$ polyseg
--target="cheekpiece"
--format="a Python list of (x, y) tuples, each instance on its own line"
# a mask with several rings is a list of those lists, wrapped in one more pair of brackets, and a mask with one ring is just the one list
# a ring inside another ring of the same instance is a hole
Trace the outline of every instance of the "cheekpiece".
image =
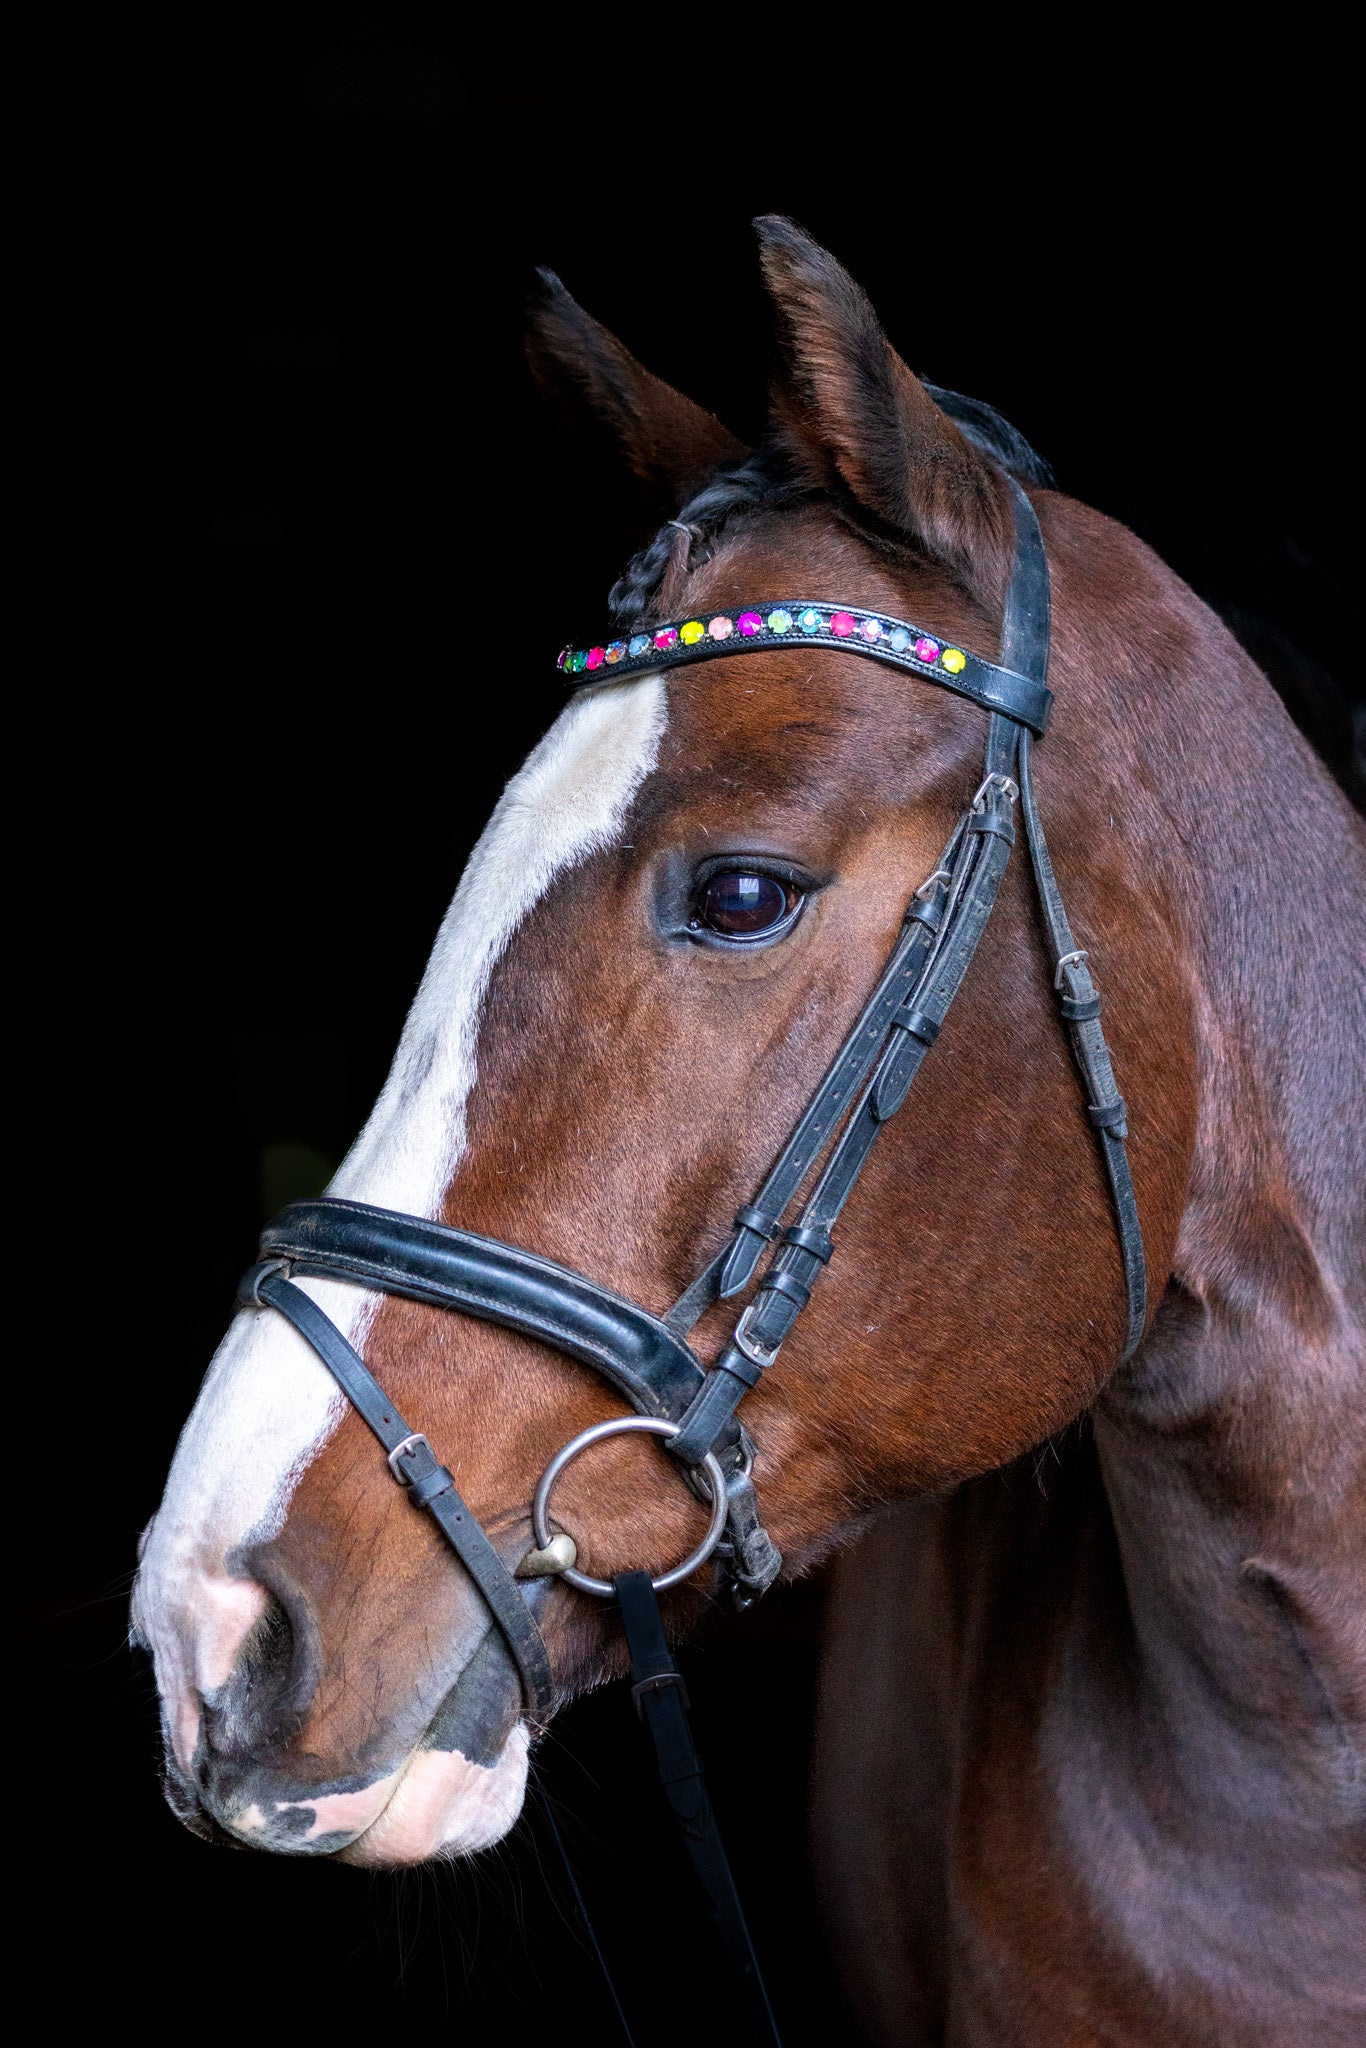
[(1043, 733), (1053, 696), (1044, 684), (983, 659), (906, 621), (850, 606), (791, 600), (700, 614), (586, 647), (565, 646), (556, 665), (573, 688), (732, 654), (815, 643), (862, 654), (932, 682)]

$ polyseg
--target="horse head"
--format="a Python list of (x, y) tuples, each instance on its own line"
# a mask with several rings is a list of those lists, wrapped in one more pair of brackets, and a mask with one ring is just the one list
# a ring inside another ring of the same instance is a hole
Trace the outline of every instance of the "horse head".
[[(589, 676), (503, 794), (448, 909), (381, 1097), (330, 1193), (527, 1248), (662, 1316), (720, 1250), (877, 981), (907, 911), (980, 779), (984, 717), (978, 706), (841, 649), (794, 641), (664, 673)], [(142, 1556), (134, 1624), (156, 1659), (172, 1802), (192, 1826), (272, 1849), (391, 1864), (477, 1849), (505, 1832), (521, 1807), (531, 1735), (514, 1666), (481, 1598), (428, 1517), (410, 1510), (367, 1429), (313, 1352), (281, 1317), (247, 1305), (232, 1322), (185, 1429)], [(791, 1576), (807, 1571), (883, 1505), (999, 1466), (1085, 1411), (1125, 1346), (1125, 1289), (1107, 1189), (1056, 1011), (1054, 967), (1019, 858), (912, 1103), (874, 1151), (838, 1225), (838, 1250), (781, 1357), (744, 1403), (765, 1522)], [(672, 515), (613, 592), (618, 631), (790, 592), (915, 621), (942, 642), (995, 658), (1013, 557), (1011, 464), (1031, 478), (1006, 429), (964, 432), (894, 353), (862, 292), (832, 259), (784, 221), (759, 226), (781, 342), (769, 437), (756, 452), (636, 363), (551, 280), (533, 316), (533, 362), (610, 426), (640, 486)], [(1131, 536), (1032, 480), (1053, 577), (1055, 726), (1041, 750), (1041, 795), (1080, 936), (1102, 970), (1116, 1060), (1133, 1116), (1133, 1168), (1150, 1267), (1168, 1268), (1192, 1145), (1193, 1077), (1146, 1022), (1188, 1002), (1160, 892), (1143, 886), (1141, 850), (1155, 800), (1141, 764), (1145, 693), (1188, 623), (1179, 586)], [(528, 1511), (539, 1476), (565, 1441), (623, 1406), (603, 1379), (533, 1335), (325, 1277), (301, 1280), (440, 1459), (509, 1569), (535, 1547)], [(708, 1512), (658, 1445), (616, 1436), (574, 1461), (556, 1487), (555, 1516), (592, 1574), (661, 1567), (696, 1544)], [(563, 1700), (620, 1671), (624, 1658), (607, 1606), (546, 1575), (524, 1583)], [(705, 1364), (725, 1345), (735, 1309), (713, 1302), (690, 1340)], [(713, 1583), (704, 1568), (668, 1597), (674, 1627), (700, 1615)]]

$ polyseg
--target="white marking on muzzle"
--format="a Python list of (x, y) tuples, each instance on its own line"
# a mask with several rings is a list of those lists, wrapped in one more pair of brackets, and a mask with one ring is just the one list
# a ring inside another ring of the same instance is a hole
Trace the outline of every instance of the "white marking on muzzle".
[[(656, 676), (585, 693), (572, 702), (507, 787), (469, 862), (441, 928), (383, 1089), (369, 1120), (331, 1185), (330, 1193), (434, 1218), (463, 1156), (482, 1005), (492, 969), (528, 913), (560, 874), (617, 839), (629, 804), (655, 762), (666, 719), (665, 685)], [(177, 1758), (188, 1770), (198, 1736), (198, 1697), (225, 1683), (266, 1595), (226, 1569), (237, 1547), (267, 1540), (281, 1528), (297, 1480), (338, 1424), (346, 1404), (324, 1366), (282, 1317), (250, 1309), (234, 1318), (177, 1447), (162, 1504), (150, 1529), (134, 1599), (134, 1625), (152, 1651)], [(301, 1282), (361, 1352), (379, 1298), (339, 1282)]]

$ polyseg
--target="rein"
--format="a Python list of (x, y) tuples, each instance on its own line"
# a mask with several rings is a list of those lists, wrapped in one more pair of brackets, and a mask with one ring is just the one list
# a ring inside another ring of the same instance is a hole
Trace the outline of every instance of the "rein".
[[(1109, 1181), (1127, 1293), (1126, 1360), (1141, 1340), (1147, 1315), (1142, 1237), (1126, 1149), (1127, 1122), (1100, 1023), (1101, 1000), (1062, 903), (1032, 787), (1032, 744), (1048, 725), (1049, 575), (1042, 539), (1030, 500), (1013, 480), (1017, 549), (996, 665), (890, 616), (828, 604), (788, 602), (698, 616), (589, 649), (565, 649), (558, 664), (576, 686), (806, 641), (864, 655), (967, 697), (989, 713), (982, 777), (929, 876), (916, 888), (879, 981), (752, 1201), (739, 1209), (729, 1241), (662, 1318), (566, 1267), (500, 1241), (361, 1203), (328, 1198), (291, 1204), (266, 1229), (241, 1297), (281, 1313), (316, 1352), (376, 1436), (413, 1505), (430, 1513), (475, 1583), (518, 1668), (529, 1719), (543, 1729), (557, 1704), (550, 1663), (538, 1625), (513, 1575), (466, 1506), (427, 1438), (400, 1415), (345, 1337), (290, 1276), (335, 1278), (497, 1323), (544, 1341), (606, 1377), (635, 1412), (580, 1433), (551, 1460), (532, 1505), (536, 1548), (519, 1566), (521, 1577), (557, 1574), (580, 1592), (617, 1599), (631, 1652), (636, 1705), (654, 1740), (660, 1771), (760, 2038), (778, 2038), (688, 1732), (682, 1682), (667, 1653), (655, 1595), (715, 1558), (738, 1604), (746, 1607), (778, 1577), (783, 1560), (763, 1527), (753, 1476), (755, 1446), (736, 1415), (745, 1394), (772, 1368), (834, 1250), (833, 1230), (883, 1125), (898, 1111), (942, 1027), (986, 928), (1015, 839), (1018, 801), (1054, 967), (1054, 985)], [(576, 1569), (576, 1544), (551, 1528), (550, 1491), (567, 1462), (603, 1437), (640, 1429), (658, 1435), (713, 1513), (706, 1540), (671, 1572), (596, 1579)], [(708, 1306), (747, 1290), (769, 1245), (777, 1247), (714, 1366), (707, 1369), (686, 1338)], [(815, 1184), (790, 1222), (795, 1197), (824, 1154)]]

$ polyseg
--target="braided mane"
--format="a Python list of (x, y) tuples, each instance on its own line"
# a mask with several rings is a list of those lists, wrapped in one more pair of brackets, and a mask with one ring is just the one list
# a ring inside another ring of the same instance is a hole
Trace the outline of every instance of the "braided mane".
[(654, 599), (674, 549), (679, 528), (687, 529), (693, 544), (717, 539), (732, 519), (745, 512), (792, 502), (812, 494), (811, 487), (798, 481), (783, 450), (767, 444), (740, 460), (722, 466), (630, 562), (610, 591), (608, 601), (611, 614), (624, 630), (636, 627), (649, 617)]
[[(787, 447), (768, 441), (746, 457), (723, 466), (631, 560), (608, 594), (610, 614), (623, 630), (635, 629), (652, 615), (653, 603), (674, 550), (679, 529), (687, 530), (692, 545), (716, 541), (730, 522), (746, 512), (795, 504), (819, 496), (830, 496), (797, 470)], [(988, 404), (928, 383), (924, 387), (942, 410), (954, 418), (967, 439), (1022, 482), (1049, 487), (1055, 481), (1050, 467), (1008, 421)]]

